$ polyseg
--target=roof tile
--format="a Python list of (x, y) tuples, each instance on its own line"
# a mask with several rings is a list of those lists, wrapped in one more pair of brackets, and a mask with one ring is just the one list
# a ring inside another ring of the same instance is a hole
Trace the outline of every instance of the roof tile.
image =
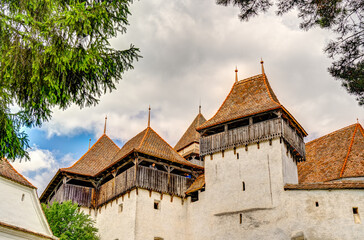
[[(307, 183), (324, 182), (332, 180), (339, 179), (342, 169), (343, 173), (342, 177), (357, 177), (364, 176), (364, 136), (361, 125), (357, 123), (341, 129), (314, 140), (306, 144), (306, 161), (298, 163), (298, 174), (300, 183)], [(345, 161), (346, 163), (344, 168)]]
[(8, 179), (16, 182), (31, 188), (37, 188), (31, 184), (27, 179), (14, 169), (12, 165), (10, 164), (8, 160), (4, 158), (5, 159), (0, 159), (0, 176), (2, 176)]
[(196, 131), (196, 128), (203, 124), (206, 120), (202, 114), (200, 112), (195, 118), (184, 134), (178, 142), (174, 148), (177, 151), (179, 151), (189, 145), (195, 142), (198, 143), (199, 143), (200, 135), (200, 133)]
[(94, 176), (96, 175), (110, 164), (113, 157), (120, 149), (106, 134), (103, 134), (93, 146), (75, 163), (70, 167), (61, 169), (62, 172), (67, 172), (84, 175), (89, 176)]

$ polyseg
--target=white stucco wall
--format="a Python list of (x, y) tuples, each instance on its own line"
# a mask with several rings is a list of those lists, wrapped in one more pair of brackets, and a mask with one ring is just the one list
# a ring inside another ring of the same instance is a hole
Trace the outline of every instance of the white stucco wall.
[[(96, 220), (96, 227), (99, 229), (99, 233), (101, 237), (101, 240), (135, 240), (136, 210), (136, 202), (137, 196), (135, 190), (130, 192), (130, 195), (126, 194), (124, 196), (112, 201), (98, 209), (96, 214), (92, 214)], [(122, 212), (119, 212), (119, 205), (123, 203), (123, 208)]]
[[(164, 194), (162, 198), (160, 193), (152, 192), (151, 197), (148, 190), (139, 189), (137, 201), (136, 224), (136, 240), (154, 240), (154, 237), (160, 237), (164, 240), (185, 240), (186, 228), (186, 218), (187, 210), (185, 200), (182, 204), (182, 198), (174, 196), (172, 201), (170, 195)], [(159, 201), (159, 209), (154, 209), (154, 200)]]
[(26, 229), (30, 231), (43, 234), (48, 236), (52, 236), (52, 234), (40, 205), (37, 195), (36, 190), (32, 188), (24, 186), (20, 184), (14, 182), (2, 177), (0, 177), (0, 221), (8, 224)]

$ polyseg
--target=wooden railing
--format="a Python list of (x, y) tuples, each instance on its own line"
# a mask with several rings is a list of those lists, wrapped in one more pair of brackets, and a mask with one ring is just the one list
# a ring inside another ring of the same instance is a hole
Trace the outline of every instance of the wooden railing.
[(159, 192), (164, 193), (170, 194), (176, 196), (185, 197), (185, 192), (191, 183), (191, 179), (179, 175), (173, 174), (169, 174), (166, 172), (142, 166), (137, 166), (137, 174), (134, 178), (135, 171), (135, 167), (130, 168), (104, 184), (100, 188), (97, 200), (97, 205), (99, 206), (105, 203), (118, 196), (123, 194), (132, 189), (136, 187)]
[(200, 138), (200, 156), (202, 156), (210, 154), (234, 147), (261, 141), (282, 137), (299, 153), (301, 157), (305, 158), (305, 145), (303, 139), (281, 118), (276, 118), (246, 126), (237, 128), (216, 134)]
[(92, 188), (73, 185), (71, 184), (62, 184), (55, 194), (51, 199), (49, 202), (51, 203), (55, 201), (59, 202), (60, 203), (71, 200), (73, 202), (77, 203), (82, 206), (89, 207), (91, 206), (91, 204)]

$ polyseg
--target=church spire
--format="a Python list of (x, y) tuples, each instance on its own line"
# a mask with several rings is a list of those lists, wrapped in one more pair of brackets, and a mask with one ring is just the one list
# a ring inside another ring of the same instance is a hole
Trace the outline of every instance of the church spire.
[(104, 134), (106, 134), (107, 118), (107, 114), (105, 117), (104, 130)]
[(238, 82), (238, 70), (236, 66), (235, 73), (235, 82)]
[(265, 73), (264, 68), (264, 64), (263, 66), (264, 62), (261, 57), (261, 63), (260, 61), (261, 65), (262, 71), (263, 76)]
[(150, 127), (150, 121), (151, 109), (149, 104), (149, 108), (148, 111), (149, 109), (148, 118), (148, 127)]

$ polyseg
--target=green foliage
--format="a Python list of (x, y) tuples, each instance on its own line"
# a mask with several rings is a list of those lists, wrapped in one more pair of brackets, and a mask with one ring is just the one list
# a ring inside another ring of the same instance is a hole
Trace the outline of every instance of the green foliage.
[[(278, 10), (277, 14), (281, 15), (295, 8), (298, 10), (298, 17), (302, 20), (300, 27), (306, 30), (316, 26), (323, 28), (328, 29), (337, 34), (338, 37), (330, 42), (325, 48), (325, 52), (334, 60), (329, 70), (332, 76), (342, 81), (342, 84), (350, 94), (356, 95), (359, 105), (364, 105), (364, 5), (364, 1), (356, 0), (276, 0)], [(246, 21), (262, 12), (267, 11), (273, 4), (274, 0), (217, 0), (217, 3), (223, 5), (233, 4), (239, 7), (241, 11), (239, 18)]]
[(70, 200), (62, 203), (54, 202), (50, 205), (42, 204), (43, 210), (45, 214), (51, 229), (54, 235), (62, 240), (98, 240), (99, 238), (97, 235), (98, 229), (94, 227), (95, 222), (90, 217), (90, 216), (80, 211), (80, 210), (77, 204), (73, 204)]
[[(52, 108), (57, 107), (64, 110), (73, 103), (81, 107), (95, 105), (102, 94), (115, 89), (115, 85), (121, 78), (125, 71), (132, 68), (132, 63), (139, 58), (139, 50), (132, 45), (126, 50), (116, 50), (111, 48), (108, 39), (116, 37), (118, 33), (125, 33), (128, 22), (130, 0), (69, 0), (65, 1), (57, 0), (2, 0), (0, 4), (0, 136), (0, 158), (5, 157), (12, 159), (19, 157), (27, 157), (28, 140), (25, 133), (20, 131), (22, 126), (38, 126), (51, 118)], [(11, 110), (14, 105), (21, 109), (13, 114)]]

